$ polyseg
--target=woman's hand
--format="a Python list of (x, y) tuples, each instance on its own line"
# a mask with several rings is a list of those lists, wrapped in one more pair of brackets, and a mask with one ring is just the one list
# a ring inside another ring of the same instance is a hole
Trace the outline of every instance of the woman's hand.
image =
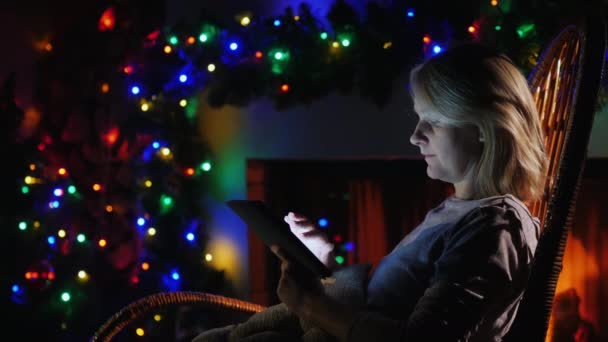
[(272, 252), (277, 255), (281, 261), (281, 276), (277, 288), (277, 295), (282, 302), (287, 305), (288, 309), (304, 319), (310, 316), (312, 308), (311, 306), (312, 302), (321, 298), (326, 294), (320, 280), (312, 275), (308, 276), (302, 276), (304, 271), (297, 269), (296, 265), (291, 261), (284, 251), (274, 244), (271, 248)]
[(298, 271), (294, 263), (292, 263), (286, 254), (278, 246), (274, 245), (270, 249), (281, 259), (281, 277), (277, 289), (277, 294), (279, 298), (287, 307), (292, 312), (301, 318), (311, 322), (316, 326), (326, 331), (330, 334), (337, 338), (338, 341), (346, 341), (351, 327), (356, 318), (356, 312), (332, 299), (325, 292), (320, 280), (313, 276), (304, 279), (296, 276)]
[(295, 236), (307, 246), (315, 256), (324, 264), (331, 269), (335, 268), (336, 265), (333, 256), (334, 243), (333, 245), (325, 233), (316, 227), (314, 223), (304, 216), (291, 212), (289, 212), (284, 218), (285, 222), (289, 224), (290, 229)]

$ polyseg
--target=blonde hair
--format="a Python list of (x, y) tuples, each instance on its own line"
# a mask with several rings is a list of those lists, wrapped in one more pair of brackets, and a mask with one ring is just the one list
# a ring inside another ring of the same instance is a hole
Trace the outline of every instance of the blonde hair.
[(413, 68), (410, 74), (410, 89), (413, 95), (422, 96), (440, 117), (436, 119), (443, 124), (459, 127), (473, 125), (477, 127), (484, 139), (481, 155), (476, 169), (474, 189), (475, 197), (479, 198), (510, 193), (524, 201), (534, 200), (543, 195), (546, 174), (547, 160), (544, 148), (542, 128), (536, 105), (525, 77), (508, 57), (480, 44), (469, 43), (459, 45), (431, 58)]

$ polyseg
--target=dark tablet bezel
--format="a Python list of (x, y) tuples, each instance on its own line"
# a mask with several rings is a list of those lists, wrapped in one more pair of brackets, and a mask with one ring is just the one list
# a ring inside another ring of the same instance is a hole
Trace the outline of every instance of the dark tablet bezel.
[(277, 216), (263, 201), (255, 200), (242, 200), (234, 199), (225, 202), (256, 234), (269, 247), (273, 245), (277, 245), (292, 257), (301, 265), (320, 278), (326, 278), (330, 276), (332, 272), (291, 232), (289, 225)]

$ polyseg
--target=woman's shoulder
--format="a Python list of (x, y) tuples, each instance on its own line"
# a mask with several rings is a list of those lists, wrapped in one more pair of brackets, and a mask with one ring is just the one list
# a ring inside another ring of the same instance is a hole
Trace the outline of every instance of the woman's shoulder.
[(526, 204), (514, 195), (510, 194), (493, 196), (475, 200), (479, 203), (461, 220), (460, 228), (473, 230), (482, 229), (486, 229), (491, 226), (516, 232), (523, 237), (528, 245), (534, 250), (536, 247), (540, 232), (540, 220), (531, 214), (530, 210)]

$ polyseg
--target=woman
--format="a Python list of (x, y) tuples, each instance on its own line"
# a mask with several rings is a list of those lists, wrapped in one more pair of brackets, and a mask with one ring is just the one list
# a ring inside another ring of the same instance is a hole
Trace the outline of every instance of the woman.
[[(481, 45), (468, 43), (452, 48), (414, 68), (410, 75), (410, 87), (418, 122), (410, 141), (419, 148), (427, 164), (427, 176), (453, 184), (454, 194), (428, 213), (422, 223), (402, 240), (378, 265), (371, 276), (367, 288), (367, 305), (364, 311), (356, 311), (335, 301), (324, 293), (322, 286), (302, 288), (294, 279), (295, 268), (284, 252), (273, 247), (273, 251), (281, 260), (281, 276), (277, 290), (278, 296), (291, 312), (319, 327), (341, 341), (385, 341), (442, 340), (499, 341), (507, 332), (515, 316), (528, 276), (539, 233), (539, 221), (528, 212), (525, 202), (537, 199), (543, 193), (546, 165), (542, 132), (535, 104), (526, 80), (509, 58)], [(304, 217), (290, 212), (285, 218), (294, 233), (327, 264), (331, 263), (333, 246), (323, 234)]]

